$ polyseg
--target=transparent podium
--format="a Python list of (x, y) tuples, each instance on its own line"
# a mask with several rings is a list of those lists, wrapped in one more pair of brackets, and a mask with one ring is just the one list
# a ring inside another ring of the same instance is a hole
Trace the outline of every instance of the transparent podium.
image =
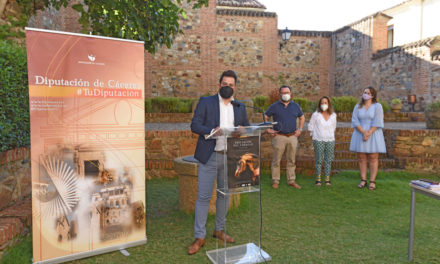
[(238, 196), (240, 203), (239, 209), (226, 215), (226, 220), (223, 229), (226, 234), (230, 235), (235, 239), (235, 243), (228, 243), (225, 241), (217, 239), (217, 249), (205, 252), (210, 259), (214, 264), (233, 263), (259, 263), (271, 260), (270, 255), (261, 249), (261, 230), (262, 226), (260, 180), (260, 149), (261, 133), (274, 125), (271, 123), (265, 123), (258, 126), (223, 128), (210, 134), (207, 138), (213, 138), (217, 139), (217, 143), (225, 144), (226, 148), (222, 153), (217, 153), (217, 170), (219, 177), (217, 189), (217, 196), (222, 195), (226, 197), (224, 204), (226, 212), (229, 206), (229, 200), (234, 196)]

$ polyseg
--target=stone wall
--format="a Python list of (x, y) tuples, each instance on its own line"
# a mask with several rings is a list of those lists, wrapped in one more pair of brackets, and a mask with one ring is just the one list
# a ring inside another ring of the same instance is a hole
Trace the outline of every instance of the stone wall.
[(169, 68), (170, 69), (159, 71), (161, 70), (156, 71), (156, 70), (151, 71), (152, 96), (178, 97), (182, 97), (197, 98), (202, 95), (199, 89), (197, 88), (201, 86), (201, 70), (186, 70), (184, 69), (180, 70)]
[[(190, 123), (193, 117), (193, 113), (146, 113), (145, 120), (146, 123)], [(423, 112), (408, 112), (394, 113), (390, 112), (385, 114), (384, 118), (385, 122), (425, 122), (425, 116)], [(247, 109), (248, 117), (251, 123), (257, 123), (262, 122), (262, 113), (254, 113), (251, 109)], [(352, 114), (351, 112), (347, 113), (337, 113), (337, 118), (338, 122), (351, 122)], [(309, 121), (312, 113), (305, 113), (306, 122)]]
[(435, 100), (440, 89), (440, 79), (437, 71), (440, 69), (430, 58), (430, 48), (424, 45), (418, 46), (407, 45), (406, 47), (396, 48), (381, 51), (373, 57), (372, 64), (372, 82), (374, 86), (378, 88), (380, 98), (389, 102), (394, 98), (399, 98), (403, 103), (403, 111), (409, 111), (411, 106), (408, 103), (407, 99), (409, 94), (415, 94), (417, 97), (417, 102), (414, 107), (416, 111), (423, 111), (427, 102)]
[(0, 153), (0, 210), (13, 204), (30, 197), (31, 193), (31, 183), (30, 160), (30, 148), (19, 148)]
[(433, 101), (440, 100), (440, 67), (435, 67), (431, 72), (430, 81), (431, 87), (432, 99)]
[[(440, 130), (401, 130), (383, 129), (387, 146), (387, 154), (380, 154), (380, 169), (403, 169), (415, 172), (439, 174), (440, 168)], [(182, 156), (193, 155), (198, 136), (188, 131), (148, 131), (146, 138), (146, 174), (148, 179), (160, 177), (176, 177), (174, 170), (174, 158)], [(332, 168), (337, 169), (358, 169), (357, 154), (349, 151), (349, 145), (353, 128), (337, 128), (336, 134), (335, 157)], [(314, 167), (313, 152), (313, 146), (311, 137), (307, 132), (303, 132), (298, 142), (299, 144), (297, 152), (297, 172), (312, 176)], [(270, 169), (272, 153), (271, 138), (268, 134), (264, 134), (261, 139), (261, 169)], [(281, 166), (285, 166), (285, 161), (283, 161)]]
[(185, 10), (186, 16), (187, 17), (180, 17), (180, 20), (179, 25), (181, 29), (186, 30), (192, 30), (199, 27), (201, 23), (201, 13), (200, 9), (193, 9), (193, 2), (187, 3), (189, 2), (183, 1), (180, 3), (180, 7), (181, 7)]
[(249, 20), (245, 20), (235, 17), (219, 17), (217, 20), (217, 27), (222, 29), (223, 32), (231, 32), (252, 33), (258, 33), (262, 30), (264, 25), (264, 21), (260, 19), (254, 20), (256, 21)]
[(217, 37), (217, 59), (220, 64), (231, 67), (258, 67), (263, 61), (263, 40), (256, 38), (232, 37)]
[(334, 33), (332, 40), (334, 51), (334, 96), (351, 95), (357, 97), (361, 94), (362, 88), (369, 84), (370, 80), (371, 66), (369, 59), (371, 55), (372, 38), (371, 34), (373, 27), (373, 18), (369, 18), (344, 28)]
[(295, 40), (289, 41), (282, 46), (278, 55), (278, 64), (279, 64), (286, 68), (298, 67), (303, 68), (312, 68), (320, 64), (320, 42), (316, 39), (293, 39)]
[(440, 170), (440, 130), (400, 130), (402, 131), (397, 131), (391, 136), (394, 140), (393, 148), (391, 149), (390, 154), (399, 161), (400, 166), (409, 171), (419, 172), (434, 173), (438, 174)]
[(154, 60), (160, 65), (192, 65), (201, 63), (201, 36), (197, 35), (178, 35), (175, 39), (169, 50), (168, 48), (159, 49), (154, 55)]
[(177, 157), (185, 156), (194, 154), (196, 144), (198, 136), (190, 131), (146, 131), (146, 177), (148, 179), (165, 177), (166, 178), (171, 178), (176, 176), (174, 169), (174, 159)]
[[(237, 87), (239, 87), (239, 89), (237, 89), (237, 93), (235, 95), (236, 98), (252, 98), (258, 95), (265, 94), (266, 92), (264, 87), (263, 86), (263, 72), (259, 71), (255, 71), (257, 72), (238, 72), (237, 74), (238, 78)], [(218, 72), (219, 76), (221, 76), (221, 72)]]

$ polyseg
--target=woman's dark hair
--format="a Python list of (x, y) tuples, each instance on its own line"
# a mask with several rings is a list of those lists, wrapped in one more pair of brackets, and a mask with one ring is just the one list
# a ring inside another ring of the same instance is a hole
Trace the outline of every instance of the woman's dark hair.
[[(373, 103), (377, 103), (377, 92), (374, 87), (370, 86), (366, 86), (368, 87), (365, 87), (363, 91), (366, 91), (364, 90), (368, 89), (373, 97), (372, 100)], [(361, 108), (365, 103), (365, 100), (362, 98), (359, 104)]]
[(327, 99), (328, 103), (328, 107), (327, 112), (328, 110), (329, 114), (332, 114), (333, 112), (333, 110), (330, 98), (326, 96), (324, 96), (320, 98), (318, 102), (317, 109), (318, 112), (323, 112), (320, 106), (323, 99)]
[(224, 71), (220, 77), (219, 82), (221, 84), (223, 77), (233, 77), (235, 81), (235, 84), (237, 84), (237, 76), (235, 72), (231, 70), (226, 70), (228, 71)]

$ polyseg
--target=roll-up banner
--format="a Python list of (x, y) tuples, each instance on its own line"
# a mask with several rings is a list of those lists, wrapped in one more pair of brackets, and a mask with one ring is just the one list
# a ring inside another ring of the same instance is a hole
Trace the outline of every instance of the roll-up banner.
[(90, 256), (146, 243), (145, 172), (144, 79), (144, 46), (142, 42), (54, 31), (26, 28), (26, 37), (28, 68), (31, 139), (32, 201), (33, 225), (33, 262), (38, 263), (57, 263)]

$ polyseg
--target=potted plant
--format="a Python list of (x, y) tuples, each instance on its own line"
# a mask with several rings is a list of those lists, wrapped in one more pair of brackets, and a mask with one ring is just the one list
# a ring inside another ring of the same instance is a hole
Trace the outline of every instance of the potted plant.
[(435, 101), (437, 102), (433, 102), (427, 105), (425, 109), (425, 115), (426, 125), (428, 129), (440, 129), (440, 101)]
[(399, 98), (395, 98), (391, 100), (391, 108), (392, 112), (397, 113), (399, 113), (401, 111), (402, 107), (402, 102)]

